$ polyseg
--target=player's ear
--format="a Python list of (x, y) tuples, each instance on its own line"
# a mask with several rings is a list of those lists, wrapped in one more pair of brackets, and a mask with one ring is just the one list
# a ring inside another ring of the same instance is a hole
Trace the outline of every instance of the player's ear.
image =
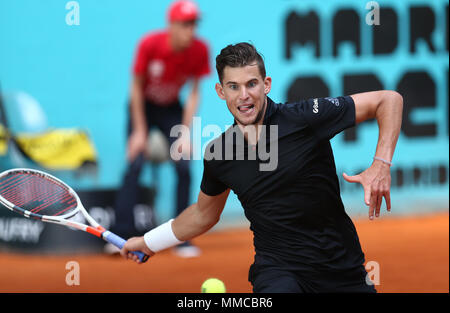
[(220, 99), (225, 100), (225, 97), (223, 87), (220, 83), (216, 83), (215, 88), (216, 92)]
[(270, 91), (271, 89), (271, 85), (272, 81), (271, 77), (267, 76), (264, 79), (264, 92), (266, 96)]

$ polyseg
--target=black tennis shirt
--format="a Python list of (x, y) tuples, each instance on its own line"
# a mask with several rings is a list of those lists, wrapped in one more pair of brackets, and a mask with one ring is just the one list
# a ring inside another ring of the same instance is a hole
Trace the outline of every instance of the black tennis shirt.
[[(348, 273), (356, 270), (360, 272), (364, 261), (364, 257), (354, 225), (346, 213), (341, 198), (332, 149), (329, 140), (335, 135), (345, 129), (355, 125), (355, 107), (352, 97), (347, 97), (311, 99), (293, 103), (279, 104), (267, 97), (267, 107), (262, 125), (278, 125), (278, 133), (276, 137), (267, 130), (266, 138), (261, 137), (257, 145), (253, 147), (245, 141), (240, 151), (237, 142), (242, 132), (234, 131), (234, 138), (226, 135), (237, 128), (236, 123), (208, 145), (205, 152), (204, 167), (201, 189), (205, 194), (212, 196), (220, 194), (229, 188), (238, 196), (254, 234), (255, 260), (254, 266), (272, 266), (307, 274), (322, 273)], [(269, 171), (261, 171), (260, 163), (268, 163), (267, 159), (249, 157), (250, 151), (259, 151), (263, 139), (267, 144), (266, 151), (273, 148), (277, 139), (278, 148), (276, 169)], [(216, 157), (211, 160), (213, 151)]]

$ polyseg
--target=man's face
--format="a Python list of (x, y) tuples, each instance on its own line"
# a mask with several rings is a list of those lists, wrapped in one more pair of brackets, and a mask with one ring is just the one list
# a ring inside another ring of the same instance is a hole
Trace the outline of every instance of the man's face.
[(262, 78), (257, 63), (241, 67), (232, 67), (226, 66), (224, 69), (222, 84), (216, 83), (216, 91), (219, 97), (226, 101), (229, 110), (234, 117), (237, 123), (243, 126), (262, 123), (266, 105), (266, 96), (269, 92), (271, 88), (271, 77)]
[(169, 30), (172, 47), (176, 50), (182, 50), (188, 47), (191, 43), (194, 38), (197, 24), (197, 21), (184, 21), (186, 22), (178, 21), (174, 21), (169, 24)]

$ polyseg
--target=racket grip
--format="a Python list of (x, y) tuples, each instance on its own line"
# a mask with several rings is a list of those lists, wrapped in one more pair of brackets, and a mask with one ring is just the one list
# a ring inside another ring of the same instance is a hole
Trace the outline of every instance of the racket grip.
[[(109, 231), (105, 231), (103, 234), (103, 238), (108, 242), (116, 246), (121, 249), (122, 249), (124, 245), (126, 242), (126, 240), (115, 234)], [(131, 253), (135, 254), (143, 264), (145, 262), (148, 260), (149, 256), (140, 251), (132, 251)]]

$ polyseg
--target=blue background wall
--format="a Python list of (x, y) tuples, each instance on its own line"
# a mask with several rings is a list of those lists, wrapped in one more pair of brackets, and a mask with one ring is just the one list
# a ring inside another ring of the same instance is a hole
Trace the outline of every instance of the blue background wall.
[[(395, 154), (393, 170), (400, 170), (403, 183), (393, 184), (392, 193), (393, 213), (427, 212), (437, 210), (448, 210), (448, 66), (448, 29), (448, 1), (378, 1), (381, 8), (390, 8), (397, 13), (398, 27), (391, 30), (398, 34), (398, 43), (391, 53), (374, 55), (371, 38), (373, 26), (366, 25), (366, 1), (358, 1), (230, 0), (224, 1), (204, 0), (198, 2), (203, 15), (198, 31), (199, 36), (206, 39), (211, 49), (211, 65), (214, 70), (214, 58), (225, 45), (242, 41), (251, 41), (265, 57), (267, 72), (273, 79), (271, 97), (278, 102), (287, 101), (288, 89), (297, 77), (319, 76), (328, 87), (330, 96), (344, 95), (343, 76), (347, 74), (370, 73), (376, 75), (386, 89), (395, 89), (406, 72), (417, 71), (427, 73), (435, 83), (436, 107), (414, 109), (410, 115), (414, 123), (436, 123), (434, 135), (406, 136), (402, 131)], [(99, 174), (97, 180), (87, 178), (70, 182), (76, 189), (115, 188), (119, 185), (125, 164), (125, 144), (126, 102), (136, 44), (140, 37), (151, 30), (164, 28), (166, 24), (166, 10), (171, 1), (134, 0), (130, 1), (108, 0), (79, 0), (80, 25), (66, 25), (66, 0), (0, 0), (0, 81), (4, 92), (20, 90), (28, 93), (38, 100), (46, 114), (49, 126), (59, 128), (81, 127), (88, 130), (99, 154)], [(374, 154), (378, 134), (376, 123), (360, 126), (356, 141), (345, 141), (342, 133), (332, 140), (339, 176), (344, 172), (354, 174), (370, 165)], [(286, 59), (286, 18), (292, 13), (303, 16), (314, 11), (320, 19), (321, 56), (315, 57), (315, 48), (311, 43), (291, 45), (292, 58)], [(214, 71), (201, 85), (201, 102), (198, 114), (202, 119), (202, 125), (217, 124), (223, 129), (232, 122), (232, 117), (213, 89), (218, 77)], [(361, 54), (357, 56), (355, 46), (348, 43), (340, 44), (337, 57), (332, 54), (333, 41), (332, 22), (336, 13), (344, 8), (358, 12), (361, 47)], [(417, 40), (414, 53), (410, 52), (410, 12), (411, 7), (428, 7), (436, 18), (432, 36), (433, 52), (424, 41)], [(157, 203), (157, 212), (163, 220), (172, 216), (173, 208), (174, 171), (168, 162), (162, 166), (160, 174), (163, 178)], [(363, 199), (362, 188), (350, 186), (342, 181), (344, 202), (350, 215), (367, 214)], [(202, 160), (192, 161), (193, 184), (192, 197), (193, 202), (199, 190), (202, 171)], [(240, 204), (233, 194), (227, 202), (225, 216), (242, 216)], [(147, 167), (142, 176), (144, 184), (150, 181), (150, 171)], [(203, 137), (202, 144), (212, 139)]]

